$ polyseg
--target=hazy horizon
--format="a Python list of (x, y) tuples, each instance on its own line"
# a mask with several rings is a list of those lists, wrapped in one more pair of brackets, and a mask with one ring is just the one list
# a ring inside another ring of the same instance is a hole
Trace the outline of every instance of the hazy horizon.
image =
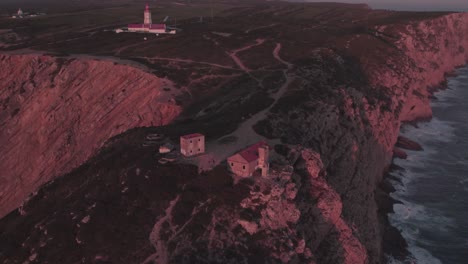
[(305, 2), (332, 2), (355, 3), (362, 3), (369, 4), (372, 8), (377, 9), (407, 10), (430, 11), (468, 11), (468, 0), (446, 0), (442, 1), (438, 0), (290, 0), (298, 2), (300, 1)]

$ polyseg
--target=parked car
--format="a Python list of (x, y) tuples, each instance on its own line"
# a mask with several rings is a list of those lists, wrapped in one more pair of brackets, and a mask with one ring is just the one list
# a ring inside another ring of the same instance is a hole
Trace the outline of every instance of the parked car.
[(174, 148), (174, 146), (170, 143), (166, 143), (162, 145), (159, 148), (159, 153), (163, 153), (162, 154), (171, 152)]

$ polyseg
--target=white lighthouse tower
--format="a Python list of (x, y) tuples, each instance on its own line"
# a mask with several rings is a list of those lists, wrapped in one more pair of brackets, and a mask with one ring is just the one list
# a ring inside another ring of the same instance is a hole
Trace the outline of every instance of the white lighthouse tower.
[(152, 24), (151, 13), (149, 7), (149, 6), (147, 3), (145, 8), (144, 15), (144, 24), (146, 25), (150, 25)]
[(160, 24), (154, 24), (152, 23), (151, 12), (148, 4), (147, 3), (145, 8), (144, 15), (144, 23), (142, 24), (128, 24), (128, 32), (150, 33), (159, 34), (176, 34), (176, 30), (174, 29), (168, 29), (164, 23)]
[(21, 8), (19, 8), (18, 12), (17, 10), (17, 14), (20, 18), (23, 14), (23, 12)]

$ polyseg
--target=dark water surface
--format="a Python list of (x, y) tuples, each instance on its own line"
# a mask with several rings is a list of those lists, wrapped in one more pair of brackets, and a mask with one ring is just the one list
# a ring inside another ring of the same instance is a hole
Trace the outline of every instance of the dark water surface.
[(401, 134), (420, 143), (425, 148), (422, 152), (408, 151), (408, 160), (395, 160), (396, 164), (406, 169), (392, 174), (400, 179), (403, 183), (393, 182), (397, 190), (392, 196), (403, 202), (403, 205), (394, 205), (395, 213), (389, 215), (391, 223), (401, 231), (409, 246), (409, 250), (415, 258), (406, 261), (410, 263), (433, 264), (441, 263), (446, 264), (468, 264), (468, 67), (457, 70), (458, 76), (449, 79), (448, 89), (434, 94), (437, 98), (432, 104), (434, 117), (430, 122), (418, 124), (418, 128), (408, 125), (403, 127)]

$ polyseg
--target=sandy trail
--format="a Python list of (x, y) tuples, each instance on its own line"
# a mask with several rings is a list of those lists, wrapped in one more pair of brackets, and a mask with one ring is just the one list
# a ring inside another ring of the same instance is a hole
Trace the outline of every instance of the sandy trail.
[(141, 57), (139, 58), (146, 59), (153, 63), (158, 60), (164, 61), (175, 62), (185, 63), (200, 64), (215, 67), (233, 70), (239, 70), (237, 69), (229, 66), (213, 63), (200, 61), (196, 61), (188, 59), (173, 58), (155, 57)]
[[(177, 237), (180, 233), (184, 231), (187, 226), (191, 223), (200, 211), (205, 208), (205, 206), (212, 201), (209, 199), (193, 208), (190, 218), (186, 221), (183, 225), (179, 226), (173, 223), (173, 210), (175, 206), (180, 200), (180, 193), (176, 198), (171, 201), (165, 211), (165, 215), (156, 222), (150, 235), (150, 241), (153, 246), (156, 250), (156, 252), (148, 257), (142, 264), (159, 263), (169, 263), (169, 259), (167, 247), (167, 244)], [(170, 231), (170, 236), (166, 241), (160, 237), (168, 231), (163, 229), (164, 222), (168, 224)]]
[(262, 140), (266, 140), (270, 143), (277, 143), (278, 140), (273, 141), (267, 140), (263, 137), (257, 134), (253, 129), (253, 125), (262, 120), (267, 118), (267, 114), (270, 110), (285, 93), (290, 85), (296, 77), (288, 72), (294, 65), (283, 60), (279, 54), (282, 46), (278, 42), (273, 52), (273, 55), (278, 61), (287, 66), (287, 69), (283, 70), (283, 73), (286, 79), (285, 83), (280, 88), (277, 92), (271, 95), (274, 101), (271, 106), (249, 117), (239, 126), (237, 130), (230, 134), (222, 137), (234, 137), (238, 140), (226, 144), (218, 143), (219, 139), (206, 143), (207, 154), (205, 155), (193, 158), (194, 163), (198, 165), (200, 170), (203, 171), (211, 169), (238, 151), (243, 149), (250, 145)]
[(168, 260), (166, 244), (162, 238), (161, 240), (161, 233), (162, 225), (166, 222), (168, 222), (172, 232), (176, 232), (172, 224), (172, 212), (174, 207), (180, 199), (180, 194), (175, 199), (171, 201), (165, 211), (165, 215), (156, 222), (150, 235), (150, 241), (156, 250), (156, 253), (148, 257), (143, 263), (169, 263)]
[(246, 34), (251, 33), (249, 32), (255, 31), (261, 29), (269, 28), (275, 26), (279, 24), (275, 23), (269, 25), (256, 27), (255, 28), (251, 28), (245, 31)]
[(121, 47), (115, 50), (115, 54), (118, 56), (125, 50), (130, 49), (128, 48), (133, 48), (138, 46), (147, 45), (147, 43), (155, 41), (159, 39), (152, 39), (154, 40), (144, 41), (145, 40), (135, 43), (124, 46)]
[(252, 70), (248, 68), (248, 67), (244, 65), (242, 61), (237, 55), (238, 53), (252, 48), (256, 46), (262, 45), (265, 41), (265, 39), (258, 39), (257, 38), (256, 43), (234, 50), (230, 52), (227, 52), (228, 54), (231, 58), (238, 66), (241, 69), (247, 73), (248, 73)]
[[(282, 59), (279, 54), (282, 47), (283, 46), (279, 43), (277, 43), (273, 52), (273, 54), (274, 58), (283, 64), (287, 66), (288, 70), (292, 68), (293, 66), (294, 65)], [(288, 76), (287, 73), (287, 71), (283, 71), (283, 75), (284, 73), (286, 77)]]

